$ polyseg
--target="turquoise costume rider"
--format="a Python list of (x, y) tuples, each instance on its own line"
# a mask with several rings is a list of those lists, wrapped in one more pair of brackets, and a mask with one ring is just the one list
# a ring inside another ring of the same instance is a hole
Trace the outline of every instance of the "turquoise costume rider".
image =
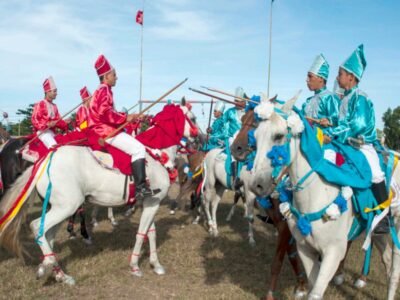
[[(245, 105), (241, 106), (244, 100), (240, 99), (245, 97), (244, 89), (238, 86), (235, 91), (235, 96), (240, 98), (235, 98), (235, 102), (239, 104), (238, 105), (227, 110), (225, 112), (222, 117), (224, 125), (226, 138), (228, 142), (227, 148), (228, 146), (229, 148), (233, 141), (235, 136), (241, 128), (242, 124), (241, 119), (244, 114), (244, 106)], [(241, 180), (237, 177), (238, 171), (238, 166), (237, 162), (234, 157), (230, 157), (231, 161), (231, 173), (233, 180), (233, 186), (235, 190), (238, 190), (242, 184)]]
[[(340, 72), (338, 78), (339, 86), (341, 83), (340, 79), (342, 75), (344, 78), (346, 74), (352, 74), (354, 78), (349, 87), (341, 86), (345, 91), (339, 110), (339, 115), (338, 126), (332, 129), (329, 134), (335, 139), (343, 143), (351, 143), (351, 137), (362, 141), (362, 145), (360, 146), (360, 150), (365, 156), (371, 168), (372, 176), (372, 184), (371, 189), (379, 205), (388, 199), (388, 192), (385, 182), (385, 175), (381, 170), (379, 158), (373, 144), (377, 139), (375, 124), (375, 113), (373, 103), (363, 91), (358, 88), (358, 84), (361, 79), (367, 64), (364, 54), (363, 45), (360, 45), (340, 67)], [(375, 234), (383, 234), (389, 232), (389, 221), (387, 216), (378, 225), (375, 229)]]
[[(206, 146), (206, 150), (211, 150), (217, 148), (223, 148), (225, 145), (226, 134), (225, 125), (222, 115), (221, 115), (217, 117), (216, 117), (211, 126), (211, 132), (209, 136), (208, 142)], [(225, 105), (223, 101), (218, 101), (216, 104), (214, 111), (214, 115), (219, 112), (220, 114), (223, 114), (225, 109)]]
[[(307, 98), (305, 102), (302, 107), (302, 111), (305, 116), (313, 118), (318, 120), (326, 118), (333, 126), (337, 126), (338, 118), (339, 106), (340, 102), (338, 97), (327, 89), (325, 86), (320, 89), (314, 91), (314, 96)], [(329, 73), (329, 65), (324, 56), (320, 53), (315, 59), (309, 71), (308, 72), (313, 74), (325, 80), (325, 83), (328, 79)], [(325, 131), (329, 129), (325, 129)]]

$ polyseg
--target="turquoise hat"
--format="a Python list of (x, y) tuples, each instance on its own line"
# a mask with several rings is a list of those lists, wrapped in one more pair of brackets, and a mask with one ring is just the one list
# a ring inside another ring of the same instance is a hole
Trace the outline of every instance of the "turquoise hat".
[(315, 59), (312, 65), (309, 70), (309, 72), (326, 80), (328, 79), (329, 73), (329, 65), (325, 58), (322, 54), (319, 54)]
[(357, 48), (350, 56), (340, 67), (347, 71), (351, 73), (360, 81), (363, 74), (367, 64), (365, 57), (363, 48), (363, 44), (362, 44), (357, 47)]

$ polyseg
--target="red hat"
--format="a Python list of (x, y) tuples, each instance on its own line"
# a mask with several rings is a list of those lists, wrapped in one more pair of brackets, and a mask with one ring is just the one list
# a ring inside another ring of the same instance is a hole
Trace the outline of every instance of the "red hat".
[(97, 59), (95, 63), (95, 66), (98, 76), (100, 76), (104, 75), (112, 70), (113, 70), (113, 68), (112, 66), (105, 57), (104, 55), (100, 55)]
[(88, 90), (86, 86), (84, 87), (80, 90), (80, 95), (83, 101), (84, 100), (85, 100), (91, 96), (91, 94)]
[(55, 90), (57, 88), (53, 79), (52, 76), (49, 76), (43, 83), (44, 92), (48, 92), (52, 90)]

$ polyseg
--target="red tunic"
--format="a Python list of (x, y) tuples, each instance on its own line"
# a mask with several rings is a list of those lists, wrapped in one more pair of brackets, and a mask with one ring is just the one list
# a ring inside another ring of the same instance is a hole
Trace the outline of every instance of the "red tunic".
[(94, 93), (91, 101), (89, 109), (88, 124), (90, 129), (96, 134), (101, 137), (105, 137), (116, 129), (120, 125), (127, 121), (127, 114), (118, 112), (114, 109), (113, 94), (111, 90), (111, 87), (106, 84), (101, 84), (98, 88)]
[(88, 115), (89, 113), (88, 108), (82, 105), (79, 108), (76, 115), (76, 126), (81, 130), (83, 130), (87, 128)]
[(51, 128), (54, 132), (54, 128), (59, 128), (63, 130), (68, 130), (68, 124), (63, 120), (62, 120), (57, 108), (56, 104), (53, 103), (44, 99), (35, 104), (32, 115), (31, 120), (35, 131), (44, 130), (48, 128), (48, 122), (53, 121), (59, 120), (55, 127)]

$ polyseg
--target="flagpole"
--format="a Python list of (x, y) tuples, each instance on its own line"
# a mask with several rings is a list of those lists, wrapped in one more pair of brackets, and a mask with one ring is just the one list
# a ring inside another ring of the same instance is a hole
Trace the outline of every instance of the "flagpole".
[(140, 104), (139, 109), (141, 112), (142, 108), (142, 79), (143, 61), (143, 36), (144, 18), (144, 8), (145, 0), (143, 0), (142, 12), (143, 20), (141, 26), (141, 50), (140, 67), (140, 88), (139, 102)]
[(269, 33), (269, 54), (268, 71), (268, 77), (267, 94), (267, 98), (269, 98), (270, 84), (271, 63), (272, 37), (272, 12), (273, 4), (274, 0), (271, 0), (270, 15)]

